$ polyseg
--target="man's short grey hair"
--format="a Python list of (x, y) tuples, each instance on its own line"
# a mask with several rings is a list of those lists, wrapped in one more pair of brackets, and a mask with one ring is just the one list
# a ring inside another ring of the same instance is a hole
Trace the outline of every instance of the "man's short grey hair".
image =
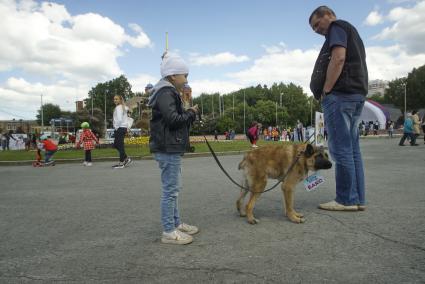
[(320, 18), (324, 16), (324, 15), (329, 13), (330, 14), (336, 17), (336, 15), (332, 9), (331, 10), (328, 6), (322, 5), (324, 6), (320, 6), (313, 11), (309, 18), (309, 24), (310, 24), (312, 19), (315, 15)]

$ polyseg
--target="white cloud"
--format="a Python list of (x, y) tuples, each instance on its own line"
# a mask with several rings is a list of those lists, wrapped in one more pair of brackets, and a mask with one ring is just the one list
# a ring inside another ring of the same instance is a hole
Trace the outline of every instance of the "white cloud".
[(379, 24), (383, 22), (383, 16), (377, 11), (373, 11), (371, 12), (370, 12), (366, 19), (365, 18), (364, 24), (370, 26), (374, 26)]
[(367, 62), (370, 80), (377, 79), (393, 80), (393, 79), (407, 76), (408, 73), (412, 71), (413, 68), (423, 65), (425, 61), (425, 54), (415, 54), (417, 55), (408, 54), (400, 45), (388, 46), (390, 47), (372, 46), (366, 48), (367, 58)]
[[(0, 112), (0, 119), (11, 119), (11, 114), (15, 114), (15, 118), (35, 119), (35, 116), (41, 104), (41, 95), (43, 95), (43, 103), (52, 103), (60, 106), (62, 110), (66, 110), (75, 111), (75, 100), (81, 100), (87, 97), (87, 91), (90, 87), (86, 85), (76, 85), (72, 82), (66, 81), (60, 81), (53, 84), (31, 83), (22, 78), (9, 77), (0, 89), (0, 99), (2, 102)], [(7, 112), (5, 116), (5, 111)]]
[(223, 53), (212, 54), (201, 56), (203, 55), (192, 55), (191, 59), (190, 60), (193, 65), (197, 66), (210, 65), (215, 66), (219, 66), (234, 63), (239, 63), (244, 62), (249, 60), (249, 57), (244, 55), (238, 56), (233, 54), (229, 52), (221, 52)]
[(374, 39), (388, 40), (392, 40), (394, 41), (410, 54), (421, 54), (425, 53), (425, 45), (423, 44), (425, 40), (425, 25), (423, 24), (425, 21), (425, 1), (421, 1), (411, 8), (406, 8), (398, 7), (391, 10), (387, 16), (388, 20), (394, 22), (392, 26), (384, 29)]
[(63, 5), (59, 5), (55, 3), (49, 2), (43, 2), (41, 5), (40, 11), (51, 21), (59, 24), (65, 21), (67, 21), (71, 20), (71, 16)]
[[(215, 81), (202, 81), (190, 82), (193, 90), (196, 95), (203, 92), (212, 93), (216, 92), (227, 93), (244, 87), (253, 86), (260, 84), (265, 84), (269, 85), (280, 82), (287, 83), (294, 83), (303, 87), (304, 93), (311, 94), (309, 87), (311, 73), (316, 59), (320, 49), (311, 49), (307, 50), (293, 49), (295, 50), (283, 49), (278, 53), (276, 48), (267, 48), (265, 54), (254, 61), (253, 65), (244, 70), (237, 72), (226, 74), (231, 80)], [(369, 77), (370, 80), (379, 79), (391, 80), (406, 76), (413, 68), (421, 66), (425, 61), (425, 54), (410, 55), (399, 45), (385, 47), (375, 46), (366, 48)]]
[(157, 77), (147, 74), (140, 74), (136, 76), (128, 79), (132, 87), (132, 91), (135, 92), (139, 92), (144, 93), (145, 87), (146, 85), (150, 83), (154, 85), (159, 81), (159, 76)]
[(39, 75), (77, 80), (102, 80), (119, 75), (122, 71), (117, 62), (117, 58), (123, 54), (122, 49), (124, 44), (128, 43), (134, 47), (141, 48), (150, 46), (151, 42), (140, 26), (133, 24), (129, 27), (135, 32), (135, 36), (128, 35), (122, 27), (108, 18), (98, 14), (90, 13), (71, 16), (63, 5), (44, 2), (40, 4), (34, 1), (0, 1), (0, 62), (0, 71), (24, 71)]
[(304, 50), (296, 49), (292, 50), (286, 49), (277, 52), (273, 49), (272, 53), (268, 52), (257, 60), (255, 60), (253, 65), (247, 69), (239, 72), (228, 74), (228, 76), (240, 82), (244, 85), (250, 85), (265, 84), (270, 85), (276, 82), (281, 82), (288, 83), (292, 82), (303, 87), (305, 92), (309, 92), (309, 82), (313, 66), (319, 51), (313, 49), (302, 51)]

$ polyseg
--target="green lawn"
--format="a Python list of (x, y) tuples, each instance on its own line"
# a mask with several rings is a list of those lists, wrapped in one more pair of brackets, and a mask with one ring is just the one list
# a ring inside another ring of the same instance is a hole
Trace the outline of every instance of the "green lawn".
[[(215, 142), (211, 141), (210, 143), (215, 152), (243, 151), (251, 149), (250, 145), (248, 141), (225, 141)], [(0, 151), (0, 161), (11, 161), (34, 160), (37, 153), (33, 150), (29, 151), (21, 150), (19, 151)], [(84, 150), (69, 149), (71, 150), (60, 150), (54, 155), (54, 159), (84, 159)], [(144, 146), (126, 145), (126, 153), (130, 156), (137, 157), (150, 156), (148, 145)], [(118, 155), (117, 151), (112, 148), (106, 148), (102, 149), (96, 149), (92, 151), (92, 158), (109, 157), (117, 157)], [(206, 143), (198, 143), (200, 142), (191, 144), (195, 147), (195, 153), (200, 153), (209, 152)], [(259, 145), (270, 143), (280, 143), (278, 142), (270, 142), (260, 141)]]

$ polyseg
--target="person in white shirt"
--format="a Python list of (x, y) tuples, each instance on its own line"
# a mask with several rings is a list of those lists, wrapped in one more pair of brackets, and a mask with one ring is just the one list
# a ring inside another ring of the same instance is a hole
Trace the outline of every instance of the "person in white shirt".
[(115, 130), (114, 133), (114, 147), (118, 150), (119, 154), (119, 163), (112, 168), (118, 169), (123, 168), (129, 165), (132, 161), (125, 152), (124, 145), (124, 138), (127, 131), (128, 125), (128, 115), (127, 117), (128, 108), (125, 104), (122, 96), (116, 95), (114, 97), (114, 102), (116, 106), (114, 110), (113, 117), (113, 126)]

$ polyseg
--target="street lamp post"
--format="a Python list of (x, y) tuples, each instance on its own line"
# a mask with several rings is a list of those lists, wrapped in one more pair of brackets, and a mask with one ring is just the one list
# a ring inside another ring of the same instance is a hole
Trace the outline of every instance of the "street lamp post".
[(234, 92), (233, 95), (233, 122), (235, 119), (234, 106)]
[(202, 97), (203, 97), (201, 94), (201, 112), (203, 118), (204, 114), (203, 103), (203, 98)]
[(43, 94), (41, 94), (41, 134), (43, 134), (44, 130), (44, 118), (43, 111), (44, 113), (43, 108)]
[(278, 113), (277, 112), (278, 108), (278, 104), (276, 101), (275, 105), (276, 109), (275, 111), (276, 121), (276, 128), (278, 125)]
[(213, 99), (214, 95), (211, 95), (211, 102), (212, 114), (213, 120), (214, 118), (214, 114)]
[(220, 94), (218, 94), (218, 101), (219, 113), (219, 117), (221, 117), (221, 103)]
[(280, 107), (282, 107), (282, 97), (283, 93), (281, 91), (280, 96)]
[(406, 119), (407, 109), (407, 78), (406, 81), (404, 85), (404, 116)]
[(104, 94), (104, 115), (105, 131), (105, 140), (107, 137), (107, 127), (106, 112), (106, 91)]
[(313, 97), (310, 97), (310, 107), (311, 115), (310, 120), (311, 118), (310, 123), (312, 126), (313, 124)]
[(243, 105), (243, 121), (244, 129), (244, 133), (246, 133), (246, 121), (245, 123), (246, 116), (245, 103), (246, 105), (245, 96), (245, 92), (244, 90), (243, 96), (244, 100)]

